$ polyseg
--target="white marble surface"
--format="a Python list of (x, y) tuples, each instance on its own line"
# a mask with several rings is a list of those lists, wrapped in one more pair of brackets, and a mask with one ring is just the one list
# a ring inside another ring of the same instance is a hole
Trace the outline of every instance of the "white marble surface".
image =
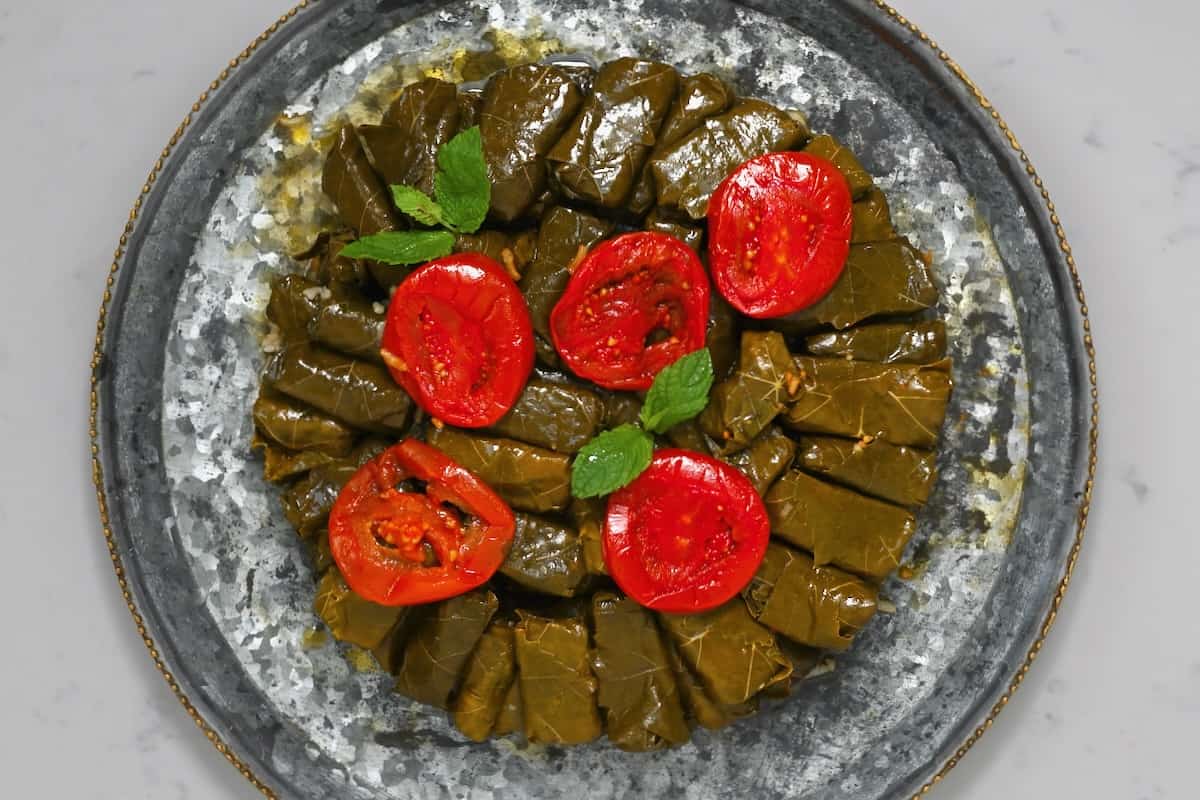
[[(1087, 546), (1057, 628), (1028, 680), (990, 733), (932, 796), (946, 800), (1071, 796), (1130, 799), (1200, 797), (1192, 765), (1200, 718), (1200, 626), (1192, 594), (1200, 569), (1200, 533), (1192, 507), (1196, 469), (1191, 457), (1197, 375), (1194, 311), (1200, 304), (1200, 54), (1194, 42), (1200, 7), (1180, 0), (1011, 0), (1005, 3), (898, 0), (900, 6), (958, 60), (1008, 119), (1053, 193), (1083, 273), (1099, 349), (1104, 414), (1100, 476)], [(0, 315), (0, 514), (5, 570), (0, 596), (10, 620), (0, 665), (0, 797), (104, 799), (251, 798), (257, 796), (198, 733), (148, 660), (117, 591), (96, 520), (86, 441), (87, 373), (97, 305), (113, 247), (137, 187), (192, 100), (229, 58), (285, 8), (284, 2), (0, 0), (0, 154), (0, 239), (5, 245), (6, 302)]]

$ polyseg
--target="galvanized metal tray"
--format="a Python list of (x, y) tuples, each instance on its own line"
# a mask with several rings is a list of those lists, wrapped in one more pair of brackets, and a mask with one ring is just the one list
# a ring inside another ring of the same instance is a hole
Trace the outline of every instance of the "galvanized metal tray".
[[(1055, 617), (1081, 544), (1094, 473), (1097, 415), (1094, 355), (1078, 273), (1052, 203), (1016, 139), (976, 86), (927, 36), (885, 4), (866, 0), (450, 0), (328, 0), (296, 7), (248, 47), (203, 94), (156, 163), (122, 235), (101, 311), (93, 370), (92, 451), (101, 518), (122, 591), (156, 665), (206, 735), (265, 795), (296, 798), (521, 797), (616, 797), (897, 798), (924, 794), (985, 730), (1023, 677)], [(353, 669), (335, 643), (311, 646), (313, 581), (300, 547), (249, 449), (268, 276), (294, 267), (287, 255), (329, 212), (319, 190), (320, 136), (337, 119), (379, 116), (383, 90), (434, 66), (453, 76), (488, 49), (497, 63), (570, 53), (598, 59), (634, 53), (728, 76), (741, 92), (805, 110), (813, 126), (844, 138), (887, 192), (899, 229), (933, 254), (953, 350), (956, 389), (943, 438), (939, 482), (908, 554), (910, 572), (883, 587), (896, 612), (878, 617), (830, 673), (805, 683), (796, 695), (720, 732), (701, 732), (685, 748), (651, 755), (624, 754), (603, 743), (569, 749), (463, 740), (440, 713), (396, 696), (385, 675)]]

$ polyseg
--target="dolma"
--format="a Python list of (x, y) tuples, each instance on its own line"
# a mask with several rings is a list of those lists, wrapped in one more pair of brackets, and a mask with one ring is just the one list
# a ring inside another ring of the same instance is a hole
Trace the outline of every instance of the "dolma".
[(268, 439), (282, 447), (291, 450), (316, 450), (335, 456), (344, 455), (350, 451), (356, 437), (353, 429), (335, 419), (294, 401), (264, 386), (254, 404), (252, 414), (257, 430)]
[(523, 708), (520, 692), (520, 681), (515, 677), (506, 693), (501, 707), (497, 715), (492, 732), (492, 736), (503, 736), (523, 730)]
[(790, 471), (777, 481), (764, 498), (773, 533), (795, 546), (810, 551), (817, 566), (830, 564), (857, 575), (875, 579), (883, 578), (900, 564), (901, 556), (916, 527), (915, 517), (905, 509), (820, 480), (799, 471)]
[(604, 406), (600, 397), (594, 392), (578, 386), (535, 379), (529, 381), (507, 414), (491, 428), (491, 432), (563, 453), (574, 453), (596, 435), (604, 418)]
[(669, 429), (665, 435), (668, 441), (675, 447), (694, 451), (709, 455), (719, 452), (721, 446), (706, 435), (694, 418), (680, 423)]
[(378, 433), (401, 432), (407, 427), (413, 403), (410, 398), (393, 380), (382, 366), (358, 360), (316, 347), (299, 345), (272, 355), (264, 373), (273, 388), (356, 428)]
[(758, 708), (757, 696), (741, 704), (722, 705), (712, 698), (700, 680), (684, 661), (677, 648), (669, 639), (665, 642), (668, 661), (675, 675), (683, 705), (689, 717), (708, 730), (716, 730), (722, 728), (736, 720), (753, 714)]
[[(681, 78), (677, 96), (664, 120), (648, 160), (652, 160), (697, 128), (705, 119), (728, 109), (734, 98), (733, 92), (722, 80), (708, 73), (701, 73)], [(642, 169), (629, 200), (628, 205), (635, 214), (643, 214), (654, 205), (656, 197), (653, 173), (648, 165)]]
[(377, 646), (408, 612), (409, 608), (381, 606), (363, 599), (352, 591), (336, 567), (326, 571), (319, 582), (314, 603), (314, 609), (336, 639), (367, 649)]
[(426, 78), (406, 87), (386, 111), (381, 125), (363, 125), (358, 129), (371, 163), (387, 184), (400, 184), (414, 186), (427, 195), (433, 196), (437, 153), (460, 129), (462, 107), (456, 85), (434, 78)]
[(574, 597), (583, 587), (588, 576), (580, 536), (575, 529), (535, 515), (518, 512), (516, 516), (516, 527), (508, 555), (500, 569), (501, 573), (521, 586), (541, 593), (563, 597)]
[(727, 112), (705, 120), (703, 124), (650, 161), (655, 181), (659, 205), (685, 214), (695, 221), (704, 218), (707, 212), (709, 198), (720, 182), (739, 165), (749, 159), (769, 152), (789, 149), (804, 139), (808, 133), (805, 125), (778, 108), (759, 100), (745, 99), (738, 102)]
[(770, 426), (744, 449), (724, 459), (744, 474), (751, 482), (760, 495), (765, 494), (771, 485), (794, 460), (797, 448), (795, 442), (775, 426)]
[(570, 500), (570, 461), (568, 456), (508, 439), (479, 436), (447, 428), (433, 430), (428, 437), (429, 443), (444, 452), (459, 464), (476, 474), (514, 508), (535, 513), (564, 510)]
[(736, 597), (715, 610), (695, 614), (658, 614), (660, 621), (679, 650), (686, 664), (699, 677), (711, 697), (719, 703), (729, 705), (745, 703), (765, 687), (789, 679), (792, 664), (781, 652), (771, 631), (753, 619), (741, 598)]
[(742, 335), (738, 368), (732, 376), (713, 387), (708, 404), (698, 418), (701, 429), (714, 440), (721, 443), (725, 453), (736, 452), (749, 444), (784, 408), (797, 372), (782, 335), (773, 331), (745, 331)]
[(606, 514), (606, 502), (599, 498), (572, 498), (568, 511), (569, 516), (579, 535), (585, 568), (590, 575), (608, 575), (603, 553), (603, 532)]
[(936, 454), (932, 451), (890, 444), (879, 439), (869, 442), (830, 437), (806, 437), (801, 444), (798, 465), (805, 470), (862, 492), (906, 507), (919, 506), (926, 502), (936, 476)]
[(938, 292), (928, 264), (906, 239), (895, 239), (889, 241), (851, 245), (843, 273), (831, 290), (817, 303), (793, 314), (772, 321), (773, 326), (790, 333), (807, 333), (828, 325), (840, 330), (872, 317), (888, 314), (909, 314), (929, 308), (937, 302)]
[(739, 326), (737, 312), (714, 290), (711, 295), (709, 319), (706, 337), (706, 344), (712, 360), (715, 380), (722, 381), (729, 375), (738, 358), (739, 350)]
[(639, 418), (643, 403), (640, 397), (634, 394), (626, 392), (610, 392), (604, 396), (605, 412), (604, 428), (614, 428), (623, 424), (634, 424)]
[(490, 230), (482, 230), (475, 234), (460, 234), (455, 237), (454, 252), (475, 252), (483, 254), (521, 275), (530, 260), (532, 247), (532, 235), (519, 234), (515, 237), (500, 231)]
[(852, 197), (857, 200), (863, 198), (874, 185), (872, 177), (863, 167), (854, 154), (831, 135), (823, 134), (812, 138), (804, 148), (805, 152), (821, 157), (832, 162), (845, 177), (851, 191)]
[(491, 216), (502, 222), (510, 222), (522, 216), (546, 187), (546, 154), (563, 133), (579, 109), (583, 94), (568, 73), (552, 65), (527, 64), (502, 71), (489, 80), (484, 91), (479, 120), (485, 158), (492, 184)]
[(364, 261), (348, 258), (340, 255), (340, 251), (356, 239), (352, 231), (344, 230), (330, 234), (323, 234), (309, 259), (306, 272), (307, 277), (319, 284), (332, 286), (341, 285), (353, 286), (361, 289), (367, 287), (370, 281), (370, 274)]
[(621, 207), (629, 196), (678, 90), (679, 75), (673, 68), (664, 64), (626, 57), (606, 63), (599, 70), (590, 93), (584, 101), (578, 114), (547, 155), (556, 183), (567, 197), (611, 208)]
[(926, 321), (894, 323), (882, 323), (809, 335), (805, 341), (806, 351), (817, 356), (840, 356), (844, 358), (889, 364), (895, 363), (930, 364), (946, 358), (946, 332), (944, 323), (940, 320)]
[(311, 323), (311, 334), (314, 341), (339, 352), (364, 360), (382, 363), (380, 352), (382, 336), (386, 318), (385, 304), (368, 301), (361, 293), (346, 287), (340, 287), (323, 303)]
[(772, 542), (756, 575), (742, 593), (752, 617), (788, 639), (811, 647), (841, 651), (849, 647), (854, 637), (875, 614), (878, 593), (875, 587), (863, 580), (834, 567), (814, 565), (813, 559), (806, 554)]
[(676, 680), (667, 658), (666, 647), (651, 612), (629, 599), (607, 592), (600, 592), (593, 596), (592, 612), (595, 648), (594, 669), (598, 683), (597, 701), (604, 712), (608, 738), (620, 749), (637, 752), (655, 750), (685, 743), (690, 735), (684, 716)]
[(890, 365), (833, 358), (796, 357), (795, 364), (804, 389), (782, 417), (785, 425), (800, 432), (838, 435), (868, 440), (882, 439), (893, 444), (932, 448), (936, 443), (946, 410), (952, 383), (944, 365)]
[(338, 457), (316, 449), (295, 451), (285, 448), (263, 437), (256, 432), (251, 438), (251, 450), (262, 450), (264, 461), (264, 477), (270, 482), (282, 482), (320, 466), (336, 461)]
[[(698, 225), (690, 225), (673, 221), (662, 216), (656, 210), (647, 215), (643, 222), (643, 230), (667, 234), (681, 240), (697, 253), (701, 253), (701, 247), (705, 233), (704, 228)], [(714, 300), (719, 296), (714, 293)]]
[(488, 738), (504, 705), (505, 698), (515, 679), (514, 630), (509, 622), (499, 621), (491, 624), (484, 633), (469, 660), (461, 687), (452, 707), (455, 726), (472, 741), (482, 742)]
[(881, 190), (873, 187), (867, 191), (863, 197), (852, 205), (852, 228), (851, 243), (891, 240), (896, 237), (896, 232), (892, 224), (889, 207), (885, 196)]
[(515, 635), (516, 656), (525, 735), (530, 742), (546, 744), (579, 744), (594, 740), (601, 734), (601, 723), (596, 703), (597, 684), (589, 663), (589, 640), (587, 626), (579, 619), (550, 619), (519, 611)]
[(358, 134), (353, 126), (346, 125), (339, 130), (333, 147), (325, 163), (322, 179), (323, 190), (333, 202), (343, 223), (363, 236), (396, 229), (398, 223), (385, 184), (372, 168)]
[(498, 600), (490, 590), (482, 588), (442, 601), (431, 614), (417, 625), (405, 646), (403, 662), (396, 679), (395, 690), (418, 701), (447, 709), (449, 700), (459, 683), (466, 663), (498, 608)]
[(278, 328), (284, 347), (307, 341), (312, 321), (320, 310), (323, 298), (331, 293), (327, 288), (301, 275), (290, 274), (276, 277), (272, 281), (272, 288), (266, 309), (266, 318)]
[(309, 551), (314, 575), (319, 579), (328, 570), (335, 565), (330, 547), (327, 529), (321, 529), (316, 535), (309, 540), (310, 546)]
[(528, 306), (534, 330), (541, 341), (546, 342), (553, 351), (549, 320), (551, 312), (559, 300), (570, 278), (570, 268), (577, 259), (580, 253), (608, 235), (613, 227), (611, 223), (588, 214), (563, 207), (553, 207), (542, 218), (532, 261), (522, 276), (519, 286)]
[(286, 489), (280, 497), (285, 516), (302, 537), (310, 536), (323, 526), (341, 489), (359, 468), (384, 450), (388, 443), (378, 439), (367, 439), (356, 447), (348, 456), (314, 468), (304, 477)]

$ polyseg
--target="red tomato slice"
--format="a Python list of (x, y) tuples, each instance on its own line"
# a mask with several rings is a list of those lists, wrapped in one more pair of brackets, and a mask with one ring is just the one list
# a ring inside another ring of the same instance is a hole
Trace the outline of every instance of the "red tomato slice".
[(563, 295), (550, 314), (551, 334), (556, 348), (566, 365), (577, 375), (613, 390), (647, 390), (658, 372), (682, 356), (704, 346), (710, 298), (708, 279), (696, 254), (677, 238), (654, 232), (627, 233), (597, 245), (575, 268)]
[(393, 378), (432, 416), (460, 427), (484, 427), (495, 423), (511, 408), (532, 371), (534, 355), (533, 333), (529, 313), (519, 289), (500, 264), (479, 253), (462, 253), (432, 261), (412, 273), (397, 288), (390, 303), (382, 343), (382, 352)]
[(709, 207), (709, 262), (718, 291), (738, 310), (754, 318), (770, 318), (789, 314), (818, 302), (833, 286), (844, 268), (851, 236), (852, 200), (846, 180), (830, 161), (805, 153), (777, 151), (744, 162), (717, 187)]
[[(341, 491), (329, 516), (329, 545), (335, 562), (351, 589), (366, 600), (382, 605), (394, 606), (426, 603), (449, 598), (482, 585), (501, 567), (516, 529), (513, 511), (480, 479), (436, 449), (412, 439), (396, 444), (358, 470)], [(396, 486), (411, 478), (425, 483), (424, 493), (402, 491)]]
[(733, 597), (750, 582), (765, 555), (770, 531), (765, 505), (749, 480), (734, 467), (691, 451), (668, 449), (656, 451), (650, 466), (629, 484), (609, 497), (603, 541), (604, 557), (611, 576), (625, 593), (646, 607), (666, 612), (687, 613), (716, 608)]

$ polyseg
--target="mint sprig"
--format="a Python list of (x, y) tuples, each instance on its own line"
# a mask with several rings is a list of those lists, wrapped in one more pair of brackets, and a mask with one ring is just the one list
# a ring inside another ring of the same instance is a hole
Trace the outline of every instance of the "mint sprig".
[(639, 418), (641, 425), (625, 424), (603, 432), (589, 442), (578, 452), (572, 467), (571, 488), (573, 496), (585, 498), (609, 494), (633, 481), (649, 465), (653, 451), (652, 433), (662, 433), (700, 413), (707, 404), (714, 376), (711, 355), (706, 348), (684, 356), (659, 372), (646, 396)]
[(438, 150), (433, 199), (415, 187), (406, 185), (389, 185), (390, 196), (396, 208), (420, 224), (442, 228), (442, 230), (385, 232), (359, 238), (341, 250), (340, 254), (347, 257), (369, 259), (392, 265), (409, 265), (421, 263), (450, 254), (457, 234), (475, 233), (483, 223), (491, 203), (491, 186), (483, 153), (481, 134), (477, 125), (459, 133)]

